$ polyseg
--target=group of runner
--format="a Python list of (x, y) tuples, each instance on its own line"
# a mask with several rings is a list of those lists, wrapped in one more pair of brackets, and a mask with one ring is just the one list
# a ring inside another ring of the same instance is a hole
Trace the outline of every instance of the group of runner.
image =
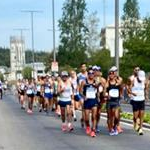
[[(107, 80), (102, 76), (101, 67), (96, 65), (87, 68), (86, 64), (82, 63), (80, 67), (81, 72), (77, 74), (75, 70), (69, 71), (71, 72), (63, 71), (58, 75), (51, 76), (47, 75), (44, 77), (37, 77), (37, 80), (34, 79), (30, 80), (18, 80), (17, 86), (19, 102), (21, 105), (21, 109), (27, 110), (27, 113), (32, 114), (33, 112), (33, 107), (36, 102), (37, 106), (38, 104), (39, 112), (43, 111), (48, 114), (51, 110), (56, 112), (61, 118), (62, 123), (61, 127), (62, 131), (72, 131), (74, 128), (73, 124), (73, 120), (77, 122), (76, 110), (81, 110), (82, 113), (80, 121), (81, 121), (81, 125), (85, 130), (86, 134), (95, 137), (100, 131), (99, 124), (101, 112), (104, 105), (106, 105), (107, 119), (107, 123), (109, 135), (113, 136), (123, 132), (123, 131), (120, 125), (120, 101), (123, 97), (124, 93), (123, 81), (121, 77), (117, 75), (117, 68), (118, 67), (114, 66), (109, 69)], [(137, 67), (134, 70), (134, 74), (129, 78), (129, 82), (125, 86), (127, 93), (131, 100), (131, 103), (133, 107), (133, 114), (134, 128), (138, 133), (139, 135), (143, 135), (143, 130), (142, 130), (144, 110), (145, 103), (145, 99), (148, 99), (148, 83), (145, 76), (145, 72)], [(25, 108), (26, 98), (28, 103), (27, 109)]]

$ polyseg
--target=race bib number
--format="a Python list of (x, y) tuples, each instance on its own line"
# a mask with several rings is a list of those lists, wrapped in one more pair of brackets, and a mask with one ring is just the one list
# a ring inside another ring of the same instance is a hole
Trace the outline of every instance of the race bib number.
[(101, 86), (99, 86), (99, 91), (100, 93), (103, 92), (103, 87)]
[(111, 97), (118, 98), (119, 96), (119, 90), (117, 89), (111, 89), (109, 92), (109, 96)]
[(21, 85), (21, 90), (24, 90), (25, 86), (23, 85)]
[(51, 93), (50, 89), (48, 88), (46, 88), (45, 91), (45, 93)]
[(39, 84), (37, 87), (37, 91), (40, 91), (41, 87)]
[(86, 98), (89, 99), (95, 99), (96, 98), (96, 94), (94, 90), (92, 89), (87, 89), (86, 94)]
[(32, 94), (33, 93), (31, 89), (28, 89), (27, 92), (27, 94)]

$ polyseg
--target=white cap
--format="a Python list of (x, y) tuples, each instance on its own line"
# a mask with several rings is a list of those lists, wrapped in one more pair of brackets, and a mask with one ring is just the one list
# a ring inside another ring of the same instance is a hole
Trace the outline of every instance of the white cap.
[(96, 65), (94, 66), (92, 66), (92, 70), (101, 70), (101, 67)]
[(68, 72), (66, 71), (62, 71), (61, 74), (61, 76), (68, 76)]
[(139, 80), (144, 81), (146, 79), (145, 72), (143, 70), (139, 70), (141, 71), (138, 71), (138, 76)]
[(109, 71), (110, 72), (116, 72), (118, 70), (116, 66), (112, 66)]

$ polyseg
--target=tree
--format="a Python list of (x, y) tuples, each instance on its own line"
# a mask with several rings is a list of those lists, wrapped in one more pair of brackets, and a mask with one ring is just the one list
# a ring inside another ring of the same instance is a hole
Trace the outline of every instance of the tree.
[(110, 51), (106, 49), (101, 49), (103, 50), (98, 50), (92, 53), (90, 60), (89, 59), (89, 64), (92, 65), (100, 65), (102, 69), (103, 74), (106, 78), (107, 77), (108, 71), (111, 66), (112, 66), (113, 62), (113, 60), (110, 56)]
[[(36, 51), (34, 52), (35, 62), (45, 62), (46, 59), (49, 54), (48, 52), (40, 51)], [(32, 63), (33, 61), (32, 53), (34, 53), (30, 50), (26, 50), (25, 55), (26, 64), (27, 63)]]
[(85, 36), (87, 32), (88, 31), (84, 22), (86, 9), (86, 5), (85, 0), (79, 0), (81, 1), (75, 0), (66, 0), (63, 6), (63, 13), (62, 17), (59, 21), (59, 27), (61, 32), (60, 37), (60, 44), (58, 50), (58, 55), (59, 65), (60, 63), (63, 67), (66, 64), (68, 64), (73, 67), (79, 66), (81, 62), (86, 61), (87, 56), (86, 56), (85, 52), (87, 49), (86, 40), (86, 36)]
[(136, 36), (140, 28), (140, 24), (139, 21), (140, 17), (139, 10), (138, 1), (136, 0), (126, 0), (126, 1), (123, 8), (123, 13), (124, 13), (122, 17), (122, 36), (125, 41), (132, 38), (132, 37)]
[(88, 52), (90, 56), (92, 52), (98, 50), (100, 46), (100, 38), (99, 23), (99, 18), (97, 16), (97, 12), (92, 12), (94, 13), (91, 13), (88, 17), (86, 21), (86, 27), (88, 28), (88, 32), (86, 36), (87, 36), (87, 42)]
[(32, 77), (32, 73), (33, 69), (30, 67), (25, 67), (22, 71), (23, 78), (26, 79), (31, 79)]
[(0, 71), (0, 81), (4, 82), (2, 81), (4, 81), (4, 77), (2, 73)]
[(0, 46), (0, 66), (5, 66), (10, 67), (10, 49), (6, 48), (1, 48)]
[(149, 38), (150, 32), (150, 17), (145, 17), (142, 22), (142, 27), (138, 35), (134, 37), (131, 38), (133, 39), (128, 40), (125, 42), (125, 46), (127, 50), (127, 51), (124, 56), (121, 60), (120, 64), (121, 66), (121, 71), (122, 76), (127, 77), (130, 75), (134, 67), (135, 66), (139, 66), (139, 67), (147, 72), (149, 72), (150, 65), (149, 61), (150, 55), (150, 36)]
[(44, 64), (46, 66), (45, 71), (46, 73), (50, 71), (51, 69), (51, 64), (53, 60), (53, 52), (50, 53), (50, 55), (49, 53), (45, 59)]

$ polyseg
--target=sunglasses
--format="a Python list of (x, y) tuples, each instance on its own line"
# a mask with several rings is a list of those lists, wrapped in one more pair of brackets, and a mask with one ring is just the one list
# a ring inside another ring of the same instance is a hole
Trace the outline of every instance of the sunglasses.
[(114, 75), (114, 72), (110, 72), (109, 75)]
[(90, 75), (94, 74), (94, 72), (88, 72), (88, 75)]

